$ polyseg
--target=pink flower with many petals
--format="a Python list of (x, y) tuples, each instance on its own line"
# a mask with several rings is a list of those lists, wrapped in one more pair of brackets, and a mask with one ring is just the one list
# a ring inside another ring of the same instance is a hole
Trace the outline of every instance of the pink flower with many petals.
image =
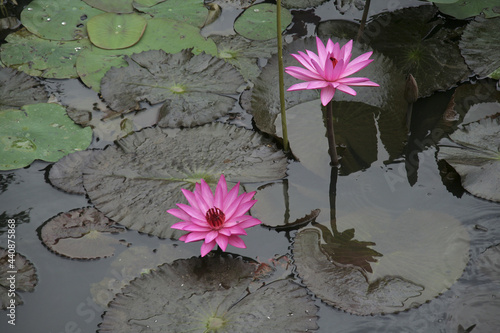
[(379, 86), (378, 84), (371, 81), (367, 78), (357, 77), (347, 77), (366, 67), (374, 59), (369, 59), (373, 52), (366, 52), (350, 62), (353, 40), (350, 41), (340, 48), (339, 43), (333, 43), (329, 38), (326, 47), (318, 37), (316, 36), (318, 55), (306, 49), (307, 54), (300, 52), (291, 55), (302, 64), (305, 68), (293, 66), (285, 68), (286, 72), (294, 77), (308, 82), (297, 83), (291, 86), (288, 91), (312, 89), (321, 89), (321, 102), (325, 107), (332, 99), (336, 89), (352, 95), (356, 95), (356, 91), (349, 86)]
[(201, 249), (201, 255), (204, 256), (211, 251), (216, 244), (225, 252), (228, 243), (239, 248), (244, 248), (246, 247), (239, 235), (247, 235), (245, 229), (260, 224), (261, 221), (249, 215), (244, 215), (257, 201), (252, 199), (256, 192), (244, 193), (238, 196), (239, 190), (239, 183), (228, 192), (226, 181), (224, 175), (221, 175), (214, 194), (213, 194), (208, 184), (202, 179), (201, 184), (196, 183), (194, 192), (182, 189), (182, 191), (190, 205), (178, 203), (178, 209), (170, 209), (167, 212), (183, 220), (174, 224), (172, 228), (190, 232), (178, 238), (182, 241), (189, 242), (204, 240)]

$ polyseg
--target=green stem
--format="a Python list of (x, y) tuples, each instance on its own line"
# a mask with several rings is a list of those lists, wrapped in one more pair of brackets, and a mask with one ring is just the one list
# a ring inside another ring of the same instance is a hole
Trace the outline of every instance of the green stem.
[(287, 131), (286, 116), (285, 109), (284, 86), (284, 78), (283, 71), (284, 73), (283, 64), (282, 45), (281, 22), (281, 0), (277, 0), (277, 37), (278, 59), (279, 81), (280, 105), (281, 119), (282, 123), (283, 145), (284, 149), (287, 153), (290, 150), (289, 145)]
[(367, 18), (369, 10), (371, 0), (366, 0), (364, 9), (361, 22), (356, 39), (357, 42), (360, 42), (360, 40), (363, 34), (366, 23)]
[(332, 101), (331, 101), (327, 104), (326, 109), (326, 117), (327, 135), (329, 147), (329, 152), (331, 159), (331, 164), (334, 168), (335, 167), (339, 165), (338, 158), (336, 150), (336, 146), (335, 139), (333, 121), (333, 110)]

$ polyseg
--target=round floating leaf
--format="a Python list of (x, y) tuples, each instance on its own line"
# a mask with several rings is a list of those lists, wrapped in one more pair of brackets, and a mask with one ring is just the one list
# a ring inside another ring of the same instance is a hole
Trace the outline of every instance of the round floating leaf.
[(141, 38), (146, 28), (147, 22), (145, 18), (137, 14), (126, 14), (104, 13), (95, 16), (90, 19), (87, 27), (90, 40), (95, 45), (104, 49), (120, 49), (127, 48), (137, 43)]
[(33, 0), (21, 13), (21, 20), (23, 25), (32, 33), (44, 39), (59, 40), (70, 40), (81, 39), (87, 37), (86, 26), (90, 17), (103, 13), (101, 11), (85, 4), (80, 0), (67, 0), (63, 1), (41, 0)]
[(464, 19), (482, 14), (487, 18), (495, 17), (500, 15), (499, 5), (498, 0), (477, 0), (473, 1), (465, 0), (460, 0), (450, 4), (440, 3), (436, 5), (442, 13), (452, 16), (458, 19)]
[(453, 96), (453, 100), (454, 104), (452, 108), (458, 115), (462, 123), (467, 123), (479, 120), (479, 119), (494, 115), (497, 111), (500, 100), (500, 91), (497, 91), (495, 84), (496, 83), (489, 80), (481, 80), (473, 84), (464, 84), (455, 89)]
[(204, 2), (199, 0), (165, 0), (153, 6), (134, 4), (135, 9), (148, 14), (155, 18), (166, 18), (187, 23), (194, 26), (202, 27), (207, 19), (208, 11), (204, 4)]
[[(254, 40), (265, 40), (273, 38), (276, 38), (276, 5), (267, 3), (261, 3), (247, 8), (236, 20), (234, 24), (234, 30), (239, 34), (246, 38)], [(281, 10), (281, 29), (285, 30), (292, 20), (292, 14), (287, 10), (283, 8)]]
[(367, 315), (381, 313), (392, 313), (406, 310), (427, 302), (446, 290), (461, 276), (469, 257), (469, 239), (467, 230), (453, 217), (437, 212), (408, 210), (395, 220), (380, 210), (368, 209), (364, 211), (337, 218), (332, 227), (333, 232), (319, 224), (322, 234), (316, 229), (306, 229), (298, 233), (295, 239), (293, 251), (297, 271), (306, 286), (325, 302), (354, 314)]
[(130, 281), (139, 276), (149, 273), (159, 265), (171, 262), (180, 257), (189, 257), (197, 254), (196, 253), (187, 251), (187, 247), (180, 247), (175, 244), (165, 245), (167, 244), (159, 244), (158, 248), (153, 249), (143, 246), (133, 246), (128, 248), (117, 256), (111, 264), (105, 278), (98, 283), (92, 284), (90, 290), (93, 298), (96, 303), (104, 308), (106, 308), (115, 295), (119, 293), (124, 286), (130, 283)]
[(134, 8), (132, 4), (135, 0), (82, 0), (86, 3), (91, 6), (99, 9), (103, 11), (117, 13), (129, 13), (133, 12)]
[(36, 159), (53, 162), (72, 152), (86, 149), (92, 141), (92, 130), (88, 128), (82, 128), (74, 123), (66, 114), (64, 107), (56, 104), (46, 104), (42, 103), (23, 106), (22, 110), (6, 110), (0, 111), (0, 150), (2, 154), (2, 159), (0, 163), (0, 170), (6, 170), (19, 168), (27, 166)]
[(282, 4), (283, 7), (291, 9), (303, 9), (317, 7), (327, 1), (325, 0), (282, 0), (281, 4)]
[(239, 73), (229, 64), (218, 58), (205, 54), (194, 55), (191, 51), (185, 50), (176, 54), (167, 54), (161, 51), (148, 51), (125, 58), (130, 66), (108, 70), (101, 83), (101, 91), (103, 97), (113, 110), (121, 112), (128, 112), (139, 108), (139, 101), (147, 100), (151, 105), (165, 101), (159, 116), (159, 125), (163, 127), (190, 127), (210, 122), (226, 114), (234, 105), (235, 99), (223, 95), (237, 94), (239, 87), (243, 84), (243, 80)]
[(12, 280), (9, 279), (12, 275), (11, 271), (16, 271), (15, 278), (15, 295), (14, 297), (16, 306), (23, 304), (22, 298), (18, 295), (18, 291), (29, 292), (33, 291), (38, 281), (38, 279), (34, 265), (25, 257), (19, 253), (12, 253), (12, 252), (0, 247), (0, 307), (3, 311), (11, 304), (10, 302), (13, 298), (11, 294), (12, 290), (11, 284)]
[(115, 227), (115, 223), (107, 218), (100, 212), (94, 208), (89, 207), (74, 210), (60, 214), (52, 218), (42, 225), (40, 232), (40, 236), (43, 243), (52, 251), (60, 255), (74, 259), (95, 259), (112, 256), (114, 252), (114, 246), (121, 242), (105, 233), (117, 233), (125, 230)]
[(53, 186), (70, 193), (81, 194), (85, 194), (85, 190), (83, 186), (83, 177), (82, 173), (92, 155), (103, 152), (99, 150), (85, 150), (72, 153), (67, 155), (62, 158), (52, 166), (49, 172), (49, 179)]
[(460, 30), (443, 28), (444, 22), (442, 18), (435, 18), (437, 10), (432, 6), (419, 6), (421, 7), (407, 8), (389, 13), (384, 13), (377, 16), (366, 26), (364, 38), (369, 42), (372, 47), (392, 59), (397, 66), (402, 69), (405, 74), (412, 74), (418, 84), (420, 96), (427, 96), (438, 90), (446, 90), (460, 82), (467, 79), (470, 73), (459, 51), (457, 42)]
[(178, 219), (164, 212), (178, 203), (187, 203), (180, 188), (194, 189), (194, 184), (202, 178), (213, 186), (223, 172), (229, 182), (262, 181), (281, 178), (285, 176), (287, 161), (282, 151), (278, 150), (275, 145), (255, 132), (218, 123), (179, 131), (174, 135), (168, 135), (166, 129), (154, 128), (146, 129), (119, 140), (116, 145), (108, 148), (89, 163), (84, 172), (84, 185), (91, 200), (106, 216), (134, 230), (165, 238), (178, 238), (183, 232), (170, 228)]
[(277, 44), (275, 39), (272, 39), (264, 41), (250, 41), (238, 35), (228, 37), (216, 36), (212, 37), (218, 48), (218, 57), (235, 66), (247, 81), (252, 81), (257, 78), (261, 71), (261, 70), (258, 64), (258, 59), (263, 58), (270, 58), (276, 51)]
[(440, 146), (438, 154), (438, 159), (443, 159), (453, 167), (461, 177), (461, 181), (464, 188), (473, 195), (486, 199), (500, 202), (500, 153), (499, 149), (500, 145), (500, 118), (493, 119), (489, 118), (477, 122), (471, 123), (456, 131), (449, 138), (461, 146)]
[(252, 278), (255, 265), (228, 257), (207, 257), (178, 260), (171, 264), (162, 265), (156, 270), (133, 281), (123, 289), (109, 305), (109, 309), (104, 315), (99, 332), (136, 332), (146, 325), (154, 332), (201, 332), (216, 331), (220, 333), (229, 332), (268, 332), (315, 331), (317, 327), (316, 307), (305, 289), (288, 280), (280, 280), (265, 285), (250, 294), (247, 290)]
[(196, 54), (203, 52), (214, 55), (217, 55), (217, 47), (213, 41), (204, 39), (200, 34), (198, 28), (178, 21), (160, 18), (148, 20), (148, 27), (139, 42), (131, 47), (125, 49), (115, 50), (93, 49), (82, 52), (78, 58), (76, 63), (76, 67), (82, 81), (89, 87), (98, 92), (100, 91), (100, 82), (102, 78), (109, 69), (113, 67), (122, 67), (128, 65), (124, 59), (124, 55), (130, 55), (150, 50), (162, 50), (168, 53), (177, 53), (184, 49), (193, 48), (192, 52)]
[(476, 19), (468, 24), (462, 35), (462, 38), (459, 45), (460, 45), (461, 52), (468, 66), (477, 74), (481, 76), (491, 76), (492, 73), (500, 68), (500, 59), (498, 55), (500, 52), (500, 36), (491, 32), (500, 30), (500, 18), (488, 19), (477, 17)]
[(30, 33), (26, 29), (22, 29), (6, 37), (7, 44), (2, 44), (0, 51), (1, 61), (7, 66), (24, 72), (33, 76), (38, 76), (46, 78), (74, 78), (78, 76), (75, 67), (77, 54), (83, 49), (91, 45), (87, 39), (71, 41), (53, 41), (40, 38)]
[(44, 88), (39, 81), (24, 73), (8, 68), (0, 68), (0, 109), (4, 109), (16, 107), (20, 107), (27, 104), (45, 103), (48, 99), (48, 95)]

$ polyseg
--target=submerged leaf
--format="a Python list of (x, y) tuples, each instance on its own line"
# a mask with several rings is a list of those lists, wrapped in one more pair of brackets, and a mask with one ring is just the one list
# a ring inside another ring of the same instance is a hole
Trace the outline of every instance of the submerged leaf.
[(92, 130), (88, 128), (82, 128), (74, 123), (66, 114), (64, 107), (56, 104), (42, 103), (23, 106), (22, 110), (0, 110), (0, 150), (2, 154), (2, 159), (0, 163), (0, 170), (9, 170), (24, 167), (30, 164), (36, 159), (53, 162), (72, 152), (86, 149), (92, 141)]
[[(243, 37), (254, 40), (267, 40), (272, 38), (276, 38), (276, 19), (277, 15), (276, 10), (276, 5), (268, 3), (261, 3), (247, 8), (236, 20), (234, 24), (234, 30)], [(288, 25), (292, 22), (292, 14), (287, 10), (283, 8), (281, 10), (281, 31), (285, 30)]]
[(74, 40), (88, 37), (86, 28), (89, 18), (102, 13), (102, 11), (91, 7), (79, 0), (65, 0), (64, 2), (49, 0), (34, 0), (27, 5), (21, 13), (21, 20), (23, 25), (32, 33), (44, 39), (57, 40)]
[(459, 221), (448, 215), (436, 212), (409, 210), (395, 219), (378, 210), (369, 209), (338, 218), (332, 224), (332, 232), (326, 226), (320, 226), (321, 236), (318, 229), (305, 229), (297, 234), (293, 250), (297, 272), (309, 289), (324, 301), (329, 304), (355, 314), (367, 315), (379, 313), (392, 313), (406, 310), (424, 303), (432, 299), (448, 289), (461, 276), (469, 257), (469, 239), (467, 230), (461, 225)]
[(231, 257), (211, 257), (184, 259), (160, 266), (157, 270), (132, 281), (109, 305), (109, 309), (104, 315), (99, 332), (134, 332), (147, 325), (149, 330), (153, 332), (250, 332), (316, 331), (317, 308), (304, 288), (288, 280), (279, 280), (265, 285), (250, 294), (248, 288), (256, 266)]
[(466, 125), (462, 128), (450, 135), (450, 139), (461, 146), (452, 147), (441, 145), (439, 149), (438, 158), (443, 159), (453, 167), (461, 177), (461, 181), (464, 188), (473, 195), (489, 200), (500, 202), (500, 153), (499, 149), (500, 145), (500, 117), (493, 119), (489, 118)]
[(42, 225), (40, 232), (40, 236), (43, 243), (52, 251), (60, 255), (74, 259), (94, 259), (106, 257), (113, 255), (114, 251), (114, 245), (119, 244), (120, 241), (105, 234), (122, 232), (125, 230), (116, 227), (114, 223), (107, 218), (100, 212), (94, 208), (89, 207), (75, 210), (60, 214), (50, 219)]
[(32, 77), (24, 73), (8, 68), (0, 68), (0, 109), (4, 109), (16, 107), (22, 107), (23, 105), (41, 103), (47, 102), (48, 96), (44, 88), (40, 83)]
[(192, 127), (210, 122), (226, 114), (233, 106), (236, 100), (225, 95), (236, 94), (243, 80), (239, 74), (233, 67), (222, 60), (203, 53), (195, 56), (191, 51), (187, 50), (174, 54), (167, 54), (161, 51), (149, 51), (133, 55), (126, 59), (128, 63), (127, 67), (112, 69), (106, 73), (101, 84), (102, 95), (112, 109), (121, 112), (127, 112), (138, 108), (139, 102), (146, 100), (151, 104), (165, 102), (160, 112), (158, 124), (163, 127)]
[(176, 203), (187, 203), (180, 189), (185, 188), (192, 190), (195, 183), (202, 178), (212, 186), (223, 172), (228, 182), (255, 182), (281, 178), (285, 176), (287, 161), (282, 151), (258, 133), (233, 126), (217, 123), (191, 129), (185, 129), (174, 133), (158, 128), (149, 128), (119, 140), (115, 146), (111, 146), (90, 162), (84, 172), (84, 185), (91, 201), (110, 218), (134, 230), (165, 238), (178, 238), (183, 232), (170, 228), (178, 219), (165, 213), (167, 209), (175, 207)]
[[(19, 253), (12, 253), (12, 252), (0, 247), (0, 309), (5, 310), (9, 306), (12, 299), (15, 299), (16, 306), (23, 304), (23, 301), (21, 297), (18, 293), (19, 291), (26, 292), (32, 292), (38, 282), (38, 279), (34, 265), (25, 257)], [(15, 285), (15, 297), (11, 295), (12, 291), (11, 282)], [(12, 275), (12, 271), (16, 272), (14, 281), (9, 279)]]
[[(492, 76), (491, 74), (500, 68), (500, 59), (498, 55), (500, 52), (500, 35), (491, 32), (500, 30), (500, 18), (488, 19), (478, 17), (468, 24), (462, 35), (460, 46), (461, 53), (467, 64), (474, 72), (480, 76)], [(500, 77), (494, 77), (498, 80)]]

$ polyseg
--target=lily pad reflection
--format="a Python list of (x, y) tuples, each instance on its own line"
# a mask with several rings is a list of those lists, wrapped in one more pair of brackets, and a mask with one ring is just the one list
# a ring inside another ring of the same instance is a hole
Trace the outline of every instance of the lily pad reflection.
[(134, 280), (122, 290), (109, 305), (109, 310), (104, 314), (99, 332), (136, 332), (147, 326), (150, 332), (242, 332), (265, 332), (316, 331), (317, 308), (305, 289), (289, 280), (280, 280), (267, 284), (249, 294), (248, 287), (253, 277), (255, 265), (247, 263), (240, 259), (214, 256), (216, 257), (195, 258), (178, 260), (171, 264), (165, 264), (148, 274)]
[(273, 143), (257, 133), (233, 126), (218, 123), (177, 131), (155, 128), (148, 128), (119, 140), (116, 145), (108, 148), (89, 163), (84, 172), (84, 185), (91, 201), (110, 218), (132, 229), (164, 238), (177, 238), (183, 233), (169, 227), (176, 222), (176, 218), (164, 212), (169, 208), (174, 207), (178, 203), (187, 203), (180, 188), (194, 189), (194, 184), (202, 178), (213, 186), (223, 172), (228, 182), (241, 182), (273, 180), (285, 177), (287, 162), (285, 155)]
[(335, 227), (339, 230), (329, 234), (326, 227), (321, 227), (323, 242), (318, 229), (307, 228), (296, 235), (293, 251), (298, 273), (305, 285), (326, 303), (355, 314), (365, 315), (403, 311), (427, 302), (446, 290), (461, 276), (469, 257), (469, 241), (468, 234), (459, 221), (448, 215), (435, 212), (410, 210), (395, 219), (380, 211), (371, 209), (341, 217), (336, 220)]

